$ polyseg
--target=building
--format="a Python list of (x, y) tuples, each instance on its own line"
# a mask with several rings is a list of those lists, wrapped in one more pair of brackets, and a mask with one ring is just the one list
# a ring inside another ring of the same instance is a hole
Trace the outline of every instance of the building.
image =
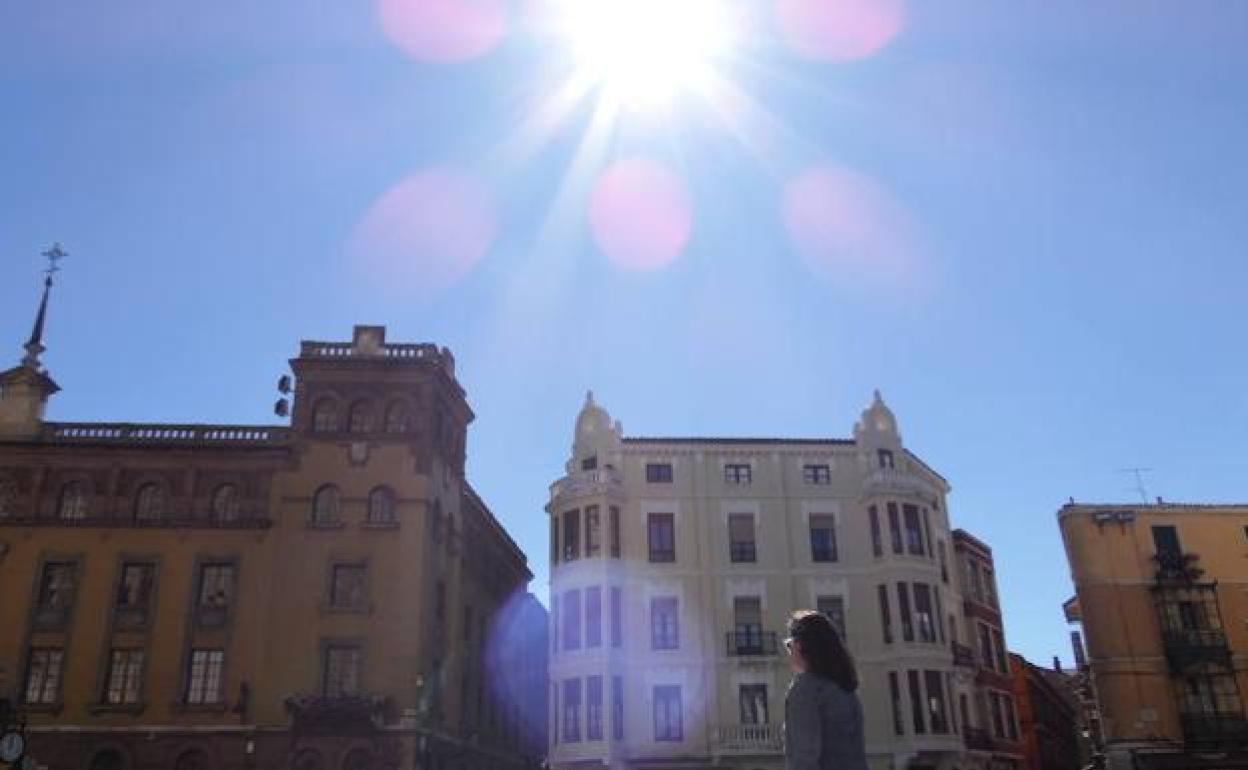
[(49, 422), (43, 409), (58, 387), (40, 363), (50, 279), (21, 365), (0, 374), (0, 676), (0, 692), (30, 720), (30, 752), (44, 767), (100, 770), (255, 768), (322, 770), (382, 768), (520, 768), (537, 764), (545, 745), (545, 613), (524, 589), (531, 576), (524, 556), (464, 478), (467, 426), (473, 418), (449, 351), (431, 344), (389, 344), (383, 327), (359, 326), (348, 342), (304, 342), (291, 364), (294, 376), (289, 425), (194, 425)]
[(1077, 596), (1066, 605), (1068, 618), (1082, 624), (1094, 692), (1099, 702), (1100, 735), (1110, 768), (1248, 768), (1248, 728), (1242, 696), (1248, 664), (1248, 592), (1244, 557), (1248, 542), (1248, 506), (1158, 504), (1152, 505), (1065, 505), (1057, 514)]
[(962, 598), (960, 621), (950, 618), (950, 626), (954, 629), (954, 658), (959, 667), (964, 686), (958, 697), (958, 708), (968, 755), (966, 766), (991, 770), (1011, 770), (1019, 766), (1023, 758), (1014, 697), (1014, 689), (996, 585), (996, 569), (990, 547), (960, 528), (952, 534), (959, 587)]
[(1056, 660), (1053, 670), (1034, 665), (1018, 654), (1010, 653), (1010, 664), (1023, 748), (1022, 770), (1076, 770), (1082, 766), (1080, 739), (1080, 711), (1076, 694), (1076, 683), (1071, 675), (1061, 671)]
[(957, 704), (969, 690), (950, 652), (956, 633), (950, 621), (964, 603), (953, 568), (945, 480), (904, 447), (893, 414), (877, 394), (849, 439), (651, 438), (628, 437), (590, 395), (576, 421), (573, 447), (563, 476), (552, 484), (549, 504), (552, 626), (550, 764), (559, 770), (579, 768), (780, 767), (784, 691), (791, 677), (781, 643), (787, 616), (798, 607), (823, 610), (842, 631), (858, 663), (870, 758), (874, 768), (966, 768)]

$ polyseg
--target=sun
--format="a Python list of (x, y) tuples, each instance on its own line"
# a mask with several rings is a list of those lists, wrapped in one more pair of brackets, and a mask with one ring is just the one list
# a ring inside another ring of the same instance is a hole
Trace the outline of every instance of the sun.
[(667, 105), (676, 96), (683, 93), (707, 93), (731, 49), (737, 32), (729, 0), (559, 0), (559, 27), (571, 50), (578, 75), (595, 85), (601, 95), (622, 107), (632, 109), (652, 109)]

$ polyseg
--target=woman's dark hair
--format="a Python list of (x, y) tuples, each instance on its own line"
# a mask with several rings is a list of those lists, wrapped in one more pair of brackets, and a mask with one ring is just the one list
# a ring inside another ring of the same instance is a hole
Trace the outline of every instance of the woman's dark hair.
[(800, 646), (801, 655), (809, 664), (812, 673), (832, 681), (844, 690), (850, 692), (857, 690), (858, 680), (854, 663), (839, 634), (827, 617), (820, 613), (808, 610), (793, 612), (788, 624), (788, 636)]

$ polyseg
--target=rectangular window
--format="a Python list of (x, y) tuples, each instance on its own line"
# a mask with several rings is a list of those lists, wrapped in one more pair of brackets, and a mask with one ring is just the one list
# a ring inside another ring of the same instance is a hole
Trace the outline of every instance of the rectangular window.
[(1181, 548), (1176, 527), (1171, 525), (1161, 525), (1151, 527), (1152, 535), (1157, 555), (1176, 555), (1181, 553)]
[(222, 678), (224, 662), (224, 649), (193, 649), (191, 652), (185, 697), (185, 702), (192, 705), (215, 704), (220, 703), (222, 698)]
[(671, 463), (649, 463), (645, 465), (646, 477), (647, 483), (672, 483), (673, 479), (673, 471)]
[(734, 628), (733, 649), (736, 655), (759, 655), (763, 653), (763, 644), (761, 599), (757, 597), (735, 597), (733, 602), (734, 608)]
[(997, 600), (995, 588), (995, 583), (992, 571), (985, 567), (983, 570), (983, 585), (985, 598), (988, 603), (995, 607), (997, 604)]
[(980, 623), (978, 626), (979, 635), (980, 657), (981, 664), (986, 668), (995, 669), (991, 632), (989, 628), (986, 624)]
[(930, 559), (934, 556), (933, 549), (934, 551), (930, 522), (929, 510), (925, 507), (921, 509), (921, 515), (926, 546), (927, 555)]
[(907, 504), (903, 506), (903, 516), (905, 528), (905, 539), (908, 553), (914, 555), (924, 555), (924, 546), (923, 535), (917, 506)]
[(572, 561), (578, 559), (580, 555), (580, 510), (570, 510), (563, 513), (563, 562)]
[(72, 604), (76, 584), (77, 566), (74, 562), (47, 562), (43, 566), (39, 587), (38, 606), (39, 611), (67, 611)]
[(949, 732), (948, 716), (945, 697), (943, 678), (940, 671), (926, 670), (924, 674), (928, 707), (928, 718), (932, 733), (941, 734)]
[(648, 528), (649, 562), (675, 562), (674, 515), (670, 513), (649, 513), (648, 518)]
[(880, 524), (877, 507), (873, 505), (869, 507), (869, 518), (873, 557), (879, 557), (883, 555), (883, 549)]
[(724, 469), (725, 482), (729, 484), (747, 485), (752, 483), (752, 467), (748, 464), (725, 464)]
[(884, 643), (891, 643), (893, 640), (891, 617), (887, 585), (881, 584), (877, 586), (878, 592), (878, 599)]
[(1018, 740), (1019, 736), (1014, 710), (1014, 706), (1012, 697), (1008, 695), (1001, 695), (1003, 718), (1006, 736), (1011, 740)]
[(739, 688), (739, 701), (740, 723), (744, 725), (760, 725), (769, 724), (769, 718), (767, 688), (765, 684), (741, 684)]
[(993, 629), (994, 650), (996, 658), (996, 665), (998, 673), (1009, 674), (1009, 661), (1005, 651), (1002, 634), (999, 630)]
[(553, 744), (557, 745), (560, 741), (561, 723), (562, 712), (560, 710), (559, 696), (560, 694), (560, 683), (556, 681), (552, 681), (550, 698), (551, 704), (551, 724), (549, 732)]
[(581, 741), (580, 730), (581, 682), (580, 678), (571, 678), (563, 681), (563, 728), (562, 732), (564, 742), (577, 742)]
[(623, 740), (624, 736), (624, 709), (623, 686), (623, 677), (615, 674), (612, 678), (612, 735), (615, 740)]
[(825, 595), (816, 597), (816, 607), (817, 611), (827, 617), (836, 629), (842, 640), (844, 640), (846, 631), (844, 601), (843, 597), (839, 595)]
[(834, 516), (830, 514), (811, 514), (809, 524), (809, 533), (812, 562), (834, 562), (838, 559)]
[(602, 676), (595, 675), (587, 677), (586, 682), (586, 739), (592, 741), (603, 740), (603, 680)]
[(620, 509), (616, 506), (609, 506), (610, 552), (611, 558), (619, 558), (621, 554), (620, 519)]
[(808, 464), (803, 466), (803, 480), (806, 485), (830, 485), (830, 466), (826, 464)]
[(1005, 738), (1006, 736), (1004, 728), (1003, 713), (1000, 694), (993, 691), (990, 695), (990, 703), (993, 732), (994, 737), (1001, 738)]
[(330, 606), (334, 608), (360, 608), (367, 605), (367, 566), (360, 564), (335, 564), (332, 568), (332, 574), (330, 596)]
[(550, 560), (552, 565), (558, 564), (560, 555), (558, 538), (559, 530), (559, 518), (557, 514), (551, 517), (550, 528)]
[(915, 670), (910, 670), (906, 673), (911, 705), (913, 728), (915, 734), (926, 734), (925, 712), (919, 672)]
[(563, 622), (562, 647), (565, 651), (570, 650), (577, 650), (581, 648), (582, 634), (582, 614), (581, 593), (579, 589), (564, 592), (563, 597), (562, 618)]
[(917, 623), (918, 641), (928, 643), (937, 643), (937, 638), (934, 609), (932, 602), (930, 586), (916, 582), (913, 586), (915, 616)]
[(904, 717), (898, 673), (889, 671), (888, 678), (891, 701), (894, 734), (900, 736), (905, 734)]
[(939, 559), (942, 582), (949, 584), (949, 576), (947, 560), (946, 546), (944, 542), (940, 541), (938, 544)]
[(937, 629), (937, 641), (943, 645), (945, 642), (945, 633), (944, 614), (939, 587), (933, 586), (931, 590), (934, 606), (934, 613)]
[(894, 469), (895, 465), (893, 451), (886, 449), (877, 449), (877, 456), (879, 467), (883, 469)]
[(756, 562), (756, 551), (754, 518), (752, 514), (729, 514), (728, 521), (730, 556), (730, 561), (735, 563)]
[(360, 672), (362, 660), (362, 651), (357, 645), (326, 645), (323, 666), (323, 694), (327, 697), (342, 697), (356, 695), (360, 690)]
[(207, 608), (215, 610), (226, 610), (232, 605), (235, 586), (235, 568), (233, 564), (225, 563), (206, 563), (201, 566), (198, 598), (199, 608)]
[(914, 631), (908, 587), (906, 583), (898, 582), (896, 588), (897, 588), (899, 611), (901, 623), (903, 640), (909, 642), (914, 641)]
[(602, 593), (600, 587), (591, 587), (586, 589), (585, 601), (586, 629), (586, 647), (595, 648), (602, 646)]
[(654, 721), (654, 741), (679, 741), (683, 739), (683, 726), (681, 696), (681, 688), (677, 685), (661, 685), (653, 687)]
[(28, 704), (53, 704), (59, 701), (64, 659), (64, 650), (59, 648), (35, 648), (30, 651), (27, 666), (23, 701)]
[(130, 562), (123, 564), (118, 591), (116, 606), (118, 612), (131, 612), (138, 611), (145, 612), (149, 607), (152, 592), (154, 585), (155, 565), (147, 562)]
[(673, 597), (653, 597), (651, 601), (651, 634), (652, 650), (670, 650), (679, 648), (678, 604), (677, 599)]
[(598, 466), (596, 454), (583, 459), (581, 463), (582, 471), (589, 471), (596, 470)]
[(887, 511), (890, 529), (890, 535), (892, 551), (895, 555), (903, 553), (903, 541), (901, 532), (899, 512), (896, 503), (889, 502), (887, 505)]
[(601, 554), (601, 530), (599, 506), (592, 505), (585, 508), (585, 552), (586, 558), (592, 558)]
[(618, 649), (622, 644), (622, 589), (619, 587), (612, 587), (610, 595), (610, 628), (611, 646)]
[(104, 697), (104, 702), (111, 705), (131, 705), (140, 703), (142, 694), (142, 682), (144, 658), (144, 650), (115, 648), (111, 651)]

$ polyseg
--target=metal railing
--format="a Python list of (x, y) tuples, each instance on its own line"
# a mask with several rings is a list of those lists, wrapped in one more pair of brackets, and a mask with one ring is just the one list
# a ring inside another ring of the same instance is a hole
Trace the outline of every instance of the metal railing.
[(751, 629), (747, 630), (731, 631), (726, 633), (726, 651), (729, 656), (765, 656), (777, 654), (777, 633)]
[(738, 725), (726, 725), (718, 727), (717, 744), (721, 750), (737, 752), (748, 752), (771, 753), (780, 751), (782, 747), (781, 732), (778, 726), (770, 724), (740, 724)]
[(756, 544), (751, 541), (741, 541), (737, 542), (730, 542), (730, 561), (734, 563), (747, 563), (756, 561)]

